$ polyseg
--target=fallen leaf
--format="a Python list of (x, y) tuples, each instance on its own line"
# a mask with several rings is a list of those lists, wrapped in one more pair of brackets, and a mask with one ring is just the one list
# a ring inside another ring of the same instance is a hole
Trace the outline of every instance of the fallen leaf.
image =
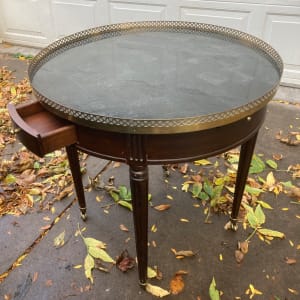
[(171, 294), (176, 295), (182, 292), (184, 288), (184, 282), (182, 276), (183, 275), (175, 274), (171, 280), (170, 283), (170, 288)]
[(294, 289), (288, 288), (289, 292), (293, 293), (291, 294), (299, 295), (299, 292), (298, 291)]
[(92, 284), (93, 282), (92, 269), (94, 268), (95, 264), (94, 259), (91, 255), (87, 254), (85, 258), (84, 264), (85, 274), (86, 278), (90, 280), (91, 282)]
[(171, 250), (174, 254), (177, 257), (175, 258), (191, 257), (196, 255), (196, 253), (190, 250), (183, 250), (177, 251), (173, 248), (171, 248)]
[(238, 248), (243, 254), (247, 254), (249, 246), (249, 242), (245, 240), (246, 241), (240, 242), (238, 242)]
[(194, 161), (194, 163), (197, 167), (197, 165), (203, 166), (210, 165), (212, 164), (209, 160), (205, 159), (201, 159), (201, 160)]
[(51, 287), (53, 285), (53, 281), (50, 279), (48, 280), (46, 280), (45, 284), (47, 287)]
[(190, 222), (188, 219), (182, 218), (181, 217), (180, 221), (186, 223)]
[(265, 236), (275, 237), (277, 238), (281, 238), (281, 239), (285, 237), (284, 233), (277, 231), (272, 230), (263, 228), (259, 228), (258, 231), (261, 234)]
[(235, 250), (235, 258), (237, 263), (239, 264), (243, 261), (244, 257), (244, 253), (240, 250)]
[(37, 281), (38, 277), (38, 272), (34, 272), (32, 280), (33, 283)]
[(159, 211), (164, 211), (170, 208), (172, 206), (169, 204), (163, 204), (156, 206), (153, 208)]
[(285, 260), (287, 264), (292, 265), (292, 264), (296, 264), (296, 262), (297, 262), (295, 258), (290, 258), (286, 257)]
[(106, 251), (97, 247), (88, 247), (88, 252), (92, 257), (100, 259), (105, 262), (110, 263), (115, 263), (115, 262)]
[(146, 283), (146, 291), (151, 294), (157, 297), (161, 297), (160, 298), (170, 295), (170, 291), (169, 293), (167, 290), (165, 290), (158, 286), (152, 285), (148, 283)]
[[(88, 237), (84, 237), (83, 239), (86, 246), (89, 247), (96, 247), (102, 249), (106, 249), (106, 244), (101, 241), (98, 240), (94, 238)], [(82, 229), (81, 231), (83, 231)]]
[(211, 300), (218, 300), (222, 299), (220, 297), (220, 293), (217, 289), (216, 287), (216, 283), (214, 277), (213, 278), (210, 285), (209, 290), (209, 295)]
[(127, 227), (123, 224), (119, 224), (121, 225), (119, 226), (122, 231), (128, 232), (129, 231)]
[(272, 155), (273, 159), (278, 161), (282, 159), (283, 157), (283, 155), (278, 153), (276, 153)]
[(127, 250), (124, 250), (121, 254), (117, 259), (116, 261), (116, 265), (122, 272), (126, 272), (130, 269), (132, 269), (135, 265), (135, 259), (130, 256)]
[(64, 239), (65, 237), (65, 231), (63, 231), (63, 232), (58, 235), (58, 236), (54, 238), (54, 245), (57, 249), (58, 248), (62, 247), (65, 243)]
[(156, 278), (157, 274), (157, 273), (153, 268), (149, 267), (147, 267), (147, 278)]

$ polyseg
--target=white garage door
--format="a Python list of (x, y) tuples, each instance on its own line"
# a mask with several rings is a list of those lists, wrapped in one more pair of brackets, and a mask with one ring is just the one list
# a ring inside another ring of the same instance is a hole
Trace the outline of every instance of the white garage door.
[(291, 85), (295, 84), (300, 86), (300, 0), (253, 0), (241, 2), (236, 0), (220, 0), (216, 1), (204, 0), (81, 0), (0, 0), (0, 39), (10, 42), (35, 46), (45, 46), (56, 39), (68, 34), (91, 27), (120, 22), (146, 20), (182, 20), (209, 23), (226, 26), (241, 30), (255, 35), (270, 43), (282, 55), (285, 65), (283, 82)]

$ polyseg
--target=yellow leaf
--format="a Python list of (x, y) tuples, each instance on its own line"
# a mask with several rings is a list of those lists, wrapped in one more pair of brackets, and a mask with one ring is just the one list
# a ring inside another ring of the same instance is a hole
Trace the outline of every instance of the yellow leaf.
[(180, 220), (181, 222), (185, 222), (188, 223), (190, 221), (188, 219), (182, 218)]
[(153, 269), (151, 267), (147, 267), (147, 278), (155, 278), (157, 276), (157, 272)]
[(170, 200), (171, 200), (175, 199), (170, 195), (167, 195), (166, 198)]
[(91, 282), (92, 284), (93, 282), (92, 269), (93, 269), (95, 265), (94, 260), (94, 259), (91, 255), (87, 254), (87, 255), (84, 262), (85, 274), (86, 278), (88, 278)]
[(270, 187), (274, 186), (276, 182), (275, 178), (273, 174), (273, 172), (269, 172), (266, 178), (266, 182), (268, 186), (269, 187)]
[(146, 285), (146, 291), (151, 294), (157, 297), (161, 297), (160, 298), (170, 295), (170, 293), (166, 290), (165, 290), (158, 286), (152, 285), (148, 283)]
[(106, 251), (97, 247), (88, 247), (88, 252), (92, 257), (100, 259), (105, 262), (111, 263), (115, 263), (115, 262), (109, 255)]
[(299, 292), (296, 290), (289, 288), (288, 287), (289, 292), (293, 293), (291, 294), (299, 295)]
[(95, 247), (99, 248), (104, 249), (106, 248), (106, 244), (101, 241), (98, 240), (90, 237), (85, 237), (87, 238), (83, 238), (84, 242), (87, 247)]
[(292, 248), (293, 246), (294, 248), (294, 244), (293, 241), (289, 240), (289, 242)]
[(54, 238), (54, 246), (57, 248), (62, 247), (64, 245), (65, 241), (64, 242), (65, 235), (65, 231), (63, 231), (63, 232), (58, 235), (58, 236)]
[(194, 162), (195, 165), (200, 165), (204, 166), (207, 165), (211, 165), (212, 164), (209, 160), (203, 159), (195, 161)]
[(153, 224), (151, 228), (152, 233), (153, 232), (156, 232), (157, 230), (157, 228), (155, 224)]
[(82, 268), (82, 265), (76, 265), (72, 268), (77, 269), (78, 269)]

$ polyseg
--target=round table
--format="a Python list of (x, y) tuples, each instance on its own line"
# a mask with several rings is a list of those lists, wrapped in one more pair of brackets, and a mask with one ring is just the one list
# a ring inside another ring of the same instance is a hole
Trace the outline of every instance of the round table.
[(274, 96), (279, 84), (283, 68), (282, 60), (276, 51), (262, 40), (237, 30), (213, 25), (187, 22), (153, 21), (108, 25), (76, 33), (55, 42), (40, 52), (30, 64), (29, 75), (34, 93), (46, 110), (76, 125), (77, 144), (72, 147), (66, 147), (80, 208), (84, 216), (86, 210), (78, 160), (76, 152), (78, 149), (101, 158), (124, 162), (129, 165), (139, 274), (140, 283), (145, 284), (147, 276), (148, 188), (148, 165), (191, 161), (219, 154), (239, 145), (241, 149), (234, 200), (231, 215), (232, 224), (236, 224), (239, 209), (258, 132), (264, 120), (267, 102)]

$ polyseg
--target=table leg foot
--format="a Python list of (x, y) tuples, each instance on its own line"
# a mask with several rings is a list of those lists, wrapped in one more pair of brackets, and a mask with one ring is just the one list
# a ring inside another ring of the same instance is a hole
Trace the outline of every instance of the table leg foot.
[(255, 146), (258, 132), (253, 136), (248, 140), (248, 141), (243, 144), (242, 143), (240, 154), (238, 169), (236, 183), (234, 195), (234, 199), (233, 204), (231, 216), (230, 220), (234, 227), (238, 228), (237, 227), (236, 222), (237, 224), (237, 219), (244, 190), (247, 179), (250, 166)]
[(81, 214), (81, 218), (86, 221), (86, 204), (85, 199), (84, 190), (82, 182), (82, 177), (80, 167), (79, 159), (77, 149), (75, 145), (69, 145), (71, 146), (66, 146), (66, 150), (69, 162), (69, 164), (73, 180), (74, 186), (76, 193), (80, 210)]
[(135, 165), (130, 167), (130, 184), (131, 188), (133, 209), (133, 213), (135, 232), (136, 248), (138, 264), (139, 279), (140, 285), (145, 286), (147, 279), (148, 252), (148, 169), (147, 165)]

